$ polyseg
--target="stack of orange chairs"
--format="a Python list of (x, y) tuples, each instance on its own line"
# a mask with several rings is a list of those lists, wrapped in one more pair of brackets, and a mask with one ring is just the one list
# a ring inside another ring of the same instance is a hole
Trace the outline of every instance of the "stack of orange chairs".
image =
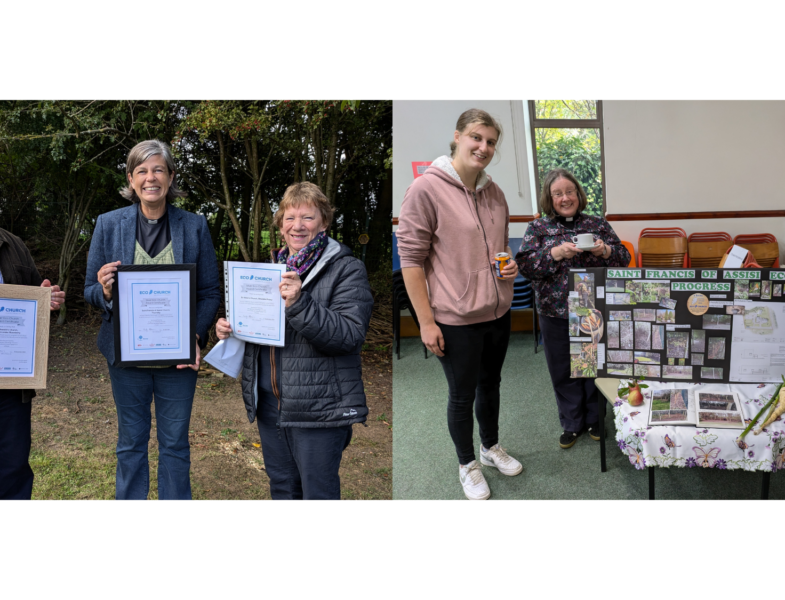
[(699, 268), (717, 268), (722, 257), (733, 244), (731, 237), (728, 233), (720, 232), (702, 232), (691, 234), (688, 238), (688, 261), (687, 266)]
[(779, 247), (776, 238), (770, 234), (740, 234), (734, 238), (733, 243), (748, 250), (754, 256), (754, 261), (762, 267), (779, 268), (780, 264), (779, 255)]
[(638, 242), (638, 266), (653, 268), (680, 268), (688, 266), (688, 244), (686, 232), (682, 229), (677, 227), (667, 228), (646, 228), (642, 230)]

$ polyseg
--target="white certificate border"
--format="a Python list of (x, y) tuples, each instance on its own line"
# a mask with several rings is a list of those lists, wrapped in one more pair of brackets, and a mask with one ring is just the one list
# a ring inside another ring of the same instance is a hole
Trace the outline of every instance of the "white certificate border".
[[(120, 355), (115, 357), (116, 362), (130, 364), (139, 363), (143, 364), (150, 363), (154, 364), (166, 361), (182, 361), (182, 365), (191, 361), (191, 343), (195, 348), (196, 340), (189, 340), (191, 319), (190, 308), (191, 271), (180, 267), (185, 265), (157, 265), (166, 269), (140, 269), (118, 270), (116, 284), (120, 305), (119, 325), (120, 337), (119, 343)], [(173, 279), (177, 280), (182, 284), (180, 288), (188, 292), (179, 294), (179, 328), (180, 346), (178, 350), (166, 349), (150, 349), (138, 350), (134, 347), (132, 334), (133, 328), (132, 319), (133, 311), (131, 283), (157, 283), (166, 279), (170, 284)]]

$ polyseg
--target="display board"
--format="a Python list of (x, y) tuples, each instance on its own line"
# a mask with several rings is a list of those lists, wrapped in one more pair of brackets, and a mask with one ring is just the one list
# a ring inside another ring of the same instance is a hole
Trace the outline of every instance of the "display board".
[(570, 270), (568, 300), (571, 364), (571, 377), (623, 377), (641, 376), (651, 380), (724, 383), (737, 382), (781, 382), (785, 371), (785, 298), (783, 294), (785, 270), (764, 268), (748, 269), (714, 269), (588, 268)]

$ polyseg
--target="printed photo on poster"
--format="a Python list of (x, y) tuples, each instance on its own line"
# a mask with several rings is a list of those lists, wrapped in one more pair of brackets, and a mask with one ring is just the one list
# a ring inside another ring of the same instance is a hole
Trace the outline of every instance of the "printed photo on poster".
[(607, 373), (609, 376), (624, 377), (633, 377), (633, 364), (627, 364), (607, 363)]
[(725, 360), (725, 338), (716, 338), (710, 337), (708, 340), (708, 345), (707, 360)]
[(651, 349), (651, 324), (647, 322), (634, 322), (635, 330), (635, 350), (647, 350)]
[(608, 348), (619, 348), (619, 322), (611, 321), (607, 323), (607, 342)]
[(633, 321), (623, 321), (619, 323), (620, 329), (620, 345), (621, 349), (626, 349), (631, 350), (634, 348), (633, 337)]
[(638, 351), (634, 351), (634, 362), (637, 364), (655, 364), (659, 365), (661, 362), (661, 358), (659, 353), (652, 352)]
[(705, 352), (705, 331), (701, 330), (692, 330), (691, 334), (692, 336), (692, 351), (701, 353)]
[(664, 325), (652, 325), (652, 350), (664, 350)]
[(731, 330), (732, 316), (730, 315), (705, 314), (702, 316), (703, 322), (703, 330)]
[(609, 350), (608, 353), (608, 360), (617, 363), (633, 363), (633, 351)]
[(666, 331), (667, 355), (668, 357), (679, 358), (687, 358), (689, 355), (689, 332), (670, 331)]
[(664, 365), (662, 368), (662, 376), (663, 378), (692, 380), (693, 376), (693, 370), (691, 366), (686, 366)]

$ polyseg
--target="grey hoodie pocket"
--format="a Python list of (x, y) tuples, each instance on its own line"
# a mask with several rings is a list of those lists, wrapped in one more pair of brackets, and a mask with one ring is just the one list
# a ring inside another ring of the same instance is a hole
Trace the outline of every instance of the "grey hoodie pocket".
[(460, 310), (460, 314), (465, 317), (475, 317), (494, 310), (498, 302), (495, 283), (493, 280), (490, 268), (488, 267), (477, 271), (473, 271), (468, 274), (468, 281), (465, 290), (461, 296), (456, 302)]

